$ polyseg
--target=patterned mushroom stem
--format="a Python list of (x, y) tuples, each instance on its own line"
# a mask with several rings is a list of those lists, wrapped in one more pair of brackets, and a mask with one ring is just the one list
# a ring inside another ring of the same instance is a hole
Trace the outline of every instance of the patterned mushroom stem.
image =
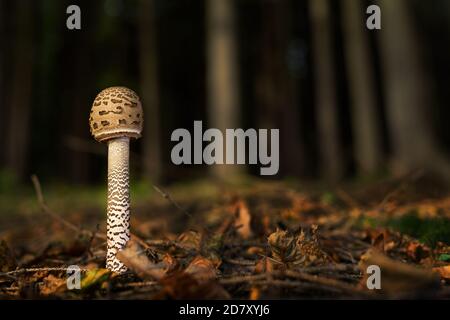
[(108, 142), (108, 192), (107, 215), (107, 252), (106, 267), (110, 270), (119, 273), (127, 272), (127, 268), (116, 256), (117, 252), (124, 248), (130, 237), (130, 204), (129, 181), (129, 137), (114, 138)]

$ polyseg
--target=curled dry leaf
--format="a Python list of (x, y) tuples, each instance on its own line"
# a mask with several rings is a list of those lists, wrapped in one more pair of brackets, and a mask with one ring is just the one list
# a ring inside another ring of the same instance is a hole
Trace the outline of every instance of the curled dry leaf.
[(217, 270), (214, 265), (211, 261), (201, 256), (196, 256), (192, 261), (185, 270), (185, 272), (193, 276), (196, 280), (201, 281), (205, 281), (215, 279), (217, 274)]
[(377, 249), (371, 248), (362, 256), (359, 265), (361, 272), (365, 276), (360, 283), (361, 287), (367, 288), (367, 268), (372, 265), (379, 266), (381, 271), (381, 292), (393, 296), (401, 296), (406, 294), (410, 296), (425, 294), (428, 290), (432, 290), (439, 287), (439, 278), (430, 269), (424, 269), (394, 260), (384, 254)]
[(297, 238), (291, 234), (287, 231), (277, 230), (268, 237), (268, 242), (271, 249), (273, 258), (277, 261), (281, 262), (287, 265), (295, 264), (299, 261), (302, 261), (301, 253), (299, 251), (297, 245)]
[(130, 240), (127, 244), (125, 248), (118, 252), (117, 256), (119, 260), (123, 262), (128, 268), (136, 273), (140, 277), (144, 279), (149, 278), (158, 280), (162, 278), (165, 274), (167, 270), (167, 266), (164, 262), (162, 263), (155, 263), (150, 260), (147, 255), (145, 250), (139, 246), (137, 242)]

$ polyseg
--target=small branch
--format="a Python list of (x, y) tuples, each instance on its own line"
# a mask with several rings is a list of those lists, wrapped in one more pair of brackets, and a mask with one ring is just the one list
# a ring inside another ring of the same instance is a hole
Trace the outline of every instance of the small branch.
[(275, 272), (279, 277), (284, 275), (293, 278), (319, 284), (336, 288), (340, 289), (341, 291), (360, 294), (367, 294), (367, 292), (360, 289), (356, 287), (335, 279), (327, 278), (300, 272), (296, 271), (286, 270), (283, 272)]
[[(48, 267), (46, 268), (28, 268), (18, 269), (16, 270), (3, 273), (0, 273), (0, 276), (9, 276), (26, 273), (45, 272), (64, 271), (66, 271), (70, 269), (67, 267)], [(80, 271), (83, 272), (89, 271), (89, 269), (80, 268)]]
[(64, 225), (68, 228), (78, 233), (87, 232), (97, 238), (105, 240), (106, 239), (106, 235), (96, 232), (94, 233), (90, 231), (84, 230), (80, 228), (68, 221), (64, 219), (59, 215), (49, 208), (45, 201), (42, 191), (40, 181), (36, 175), (32, 175), (31, 178), (36, 194), (39, 205), (42, 211), (50, 216)]
[(192, 215), (186, 210), (181, 207), (169, 194), (163, 191), (158, 187), (154, 185), (153, 184), (153, 188), (161, 195), (167, 200), (176, 208), (181, 212), (188, 216), (190, 218), (192, 218)]
[(219, 280), (220, 284), (227, 285), (232, 285), (244, 283), (257, 281), (259, 280), (263, 280), (267, 279), (267, 275), (265, 274), (258, 274), (258, 275), (238, 276), (237, 277), (223, 278)]
[[(193, 217), (187, 210), (183, 208), (167, 193), (163, 191), (158, 187), (155, 185), (153, 185), (153, 188), (164, 198), (168, 201), (177, 209), (182, 213), (188, 217), (190, 218), (194, 218)], [(210, 228), (206, 227), (200, 227), (200, 231), (204, 231), (207, 234), (212, 234), (214, 233)]]

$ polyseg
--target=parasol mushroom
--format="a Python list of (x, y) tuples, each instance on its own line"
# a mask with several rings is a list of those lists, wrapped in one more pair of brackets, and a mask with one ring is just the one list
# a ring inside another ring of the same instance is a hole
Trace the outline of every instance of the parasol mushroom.
[(143, 111), (139, 96), (133, 91), (124, 87), (110, 87), (100, 92), (95, 99), (92, 106), (89, 120), (91, 133), (97, 141), (108, 143), (108, 187), (107, 210), (107, 249), (106, 266), (109, 270), (119, 273), (127, 272), (127, 268), (116, 256), (118, 251), (124, 248), (130, 238), (130, 203), (129, 180), (129, 146), (130, 138), (140, 138), (143, 126)]

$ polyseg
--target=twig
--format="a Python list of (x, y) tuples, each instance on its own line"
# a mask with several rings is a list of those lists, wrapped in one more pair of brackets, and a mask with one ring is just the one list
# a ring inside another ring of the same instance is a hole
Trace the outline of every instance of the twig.
[[(19, 269), (3, 273), (0, 273), (0, 276), (8, 276), (13, 275), (26, 273), (45, 272), (62, 271), (66, 271), (70, 269), (67, 267), (46, 267), (44, 268), (27, 268)], [(83, 272), (89, 271), (89, 269), (81, 268), (80, 267), (80, 271)]]
[(256, 281), (259, 280), (264, 280), (268, 277), (267, 276), (266, 274), (260, 274), (256, 275), (238, 276), (237, 277), (223, 278), (219, 280), (220, 283), (224, 285), (231, 285), (243, 283)]
[(154, 185), (153, 184), (153, 188), (159, 193), (167, 200), (176, 208), (181, 212), (188, 216), (188, 217), (192, 218), (192, 216), (188, 211), (183, 208), (167, 193), (163, 191), (158, 187)]
[(119, 288), (130, 288), (154, 286), (158, 286), (159, 284), (159, 282), (155, 281), (146, 281), (142, 282), (133, 282), (122, 284), (117, 285), (116, 287)]
[[(33, 183), (39, 204), (43, 212), (49, 215), (70, 229), (76, 232), (80, 233), (84, 232), (89, 234), (92, 238), (96, 238), (106, 240), (107, 238), (105, 234), (98, 231), (98, 225), (96, 231), (94, 232), (88, 230), (84, 230), (64, 219), (49, 208), (44, 199), (41, 187), (40, 181), (36, 175), (32, 175), (31, 179)], [(146, 242), (136, 235), (131, 233), (131, 238), (148, 250), (149, 246)]]
[[(183, 208), (167, 193), (161, 190), (158, 186), (154, 185), (152, 185), (154, 189), (168, 201), (177, 209), (182, 213), (188, 217), (190, 218), (194, 218), (193, 217), (190, 212)], [(202, 231), (206, 233), (207, 234), (212, 234), (214, 233), (210, 228), (202, 226), (201, 228), (200, 226), (200, 231)]]
[[(37, 176), (36, 175), (32, 175), (31, 177), (37, 197), (38, 202), (43, 212), (49, 215), (56, 220), (57, 220), (68, 228), (74, 231), (79, 233), (83, 231), (80, 228), (66, 220), (62, 218), (57, 214), (50, 209), (46, 203), (44, 198), (43, 195), (40, 182)], [(106, 236), (100, 238), (105, 239), (106, 239)], [(98, 238), (101, 235), (97, 235)]]
[(335, 279), (327, 278), (300, 272), (296, 271), (286, 270), (283, 272), (275, 272), (279, 277), (284, 275), (293, 278), (320, 284), (322, 285), (334, 287), (346, 292), (362, 294), (368, 293), (356, 287)]
[(257, 262), (255, 261), (239, 259), (224, 259), (224, 261), (230, 264), (244, 266), (255, 266)]

